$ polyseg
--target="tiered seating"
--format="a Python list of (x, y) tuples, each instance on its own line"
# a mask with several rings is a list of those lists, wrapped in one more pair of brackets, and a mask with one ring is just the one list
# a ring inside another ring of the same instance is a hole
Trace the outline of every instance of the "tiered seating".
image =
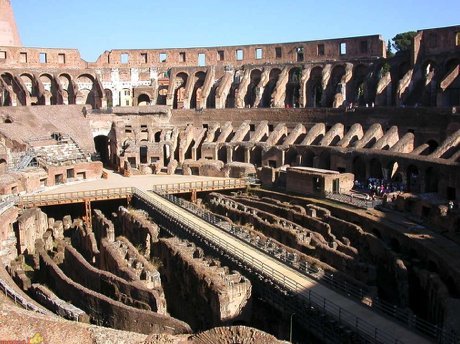
[(42, 160), (42, 162), (49, 165), (53, 165), (57, 166), (68, 162), (74, 163), (92, 161), (89, 155), (81, 150), (79, 146), (73, 142), (66, 142), (53, 145), (42, 146), (34, 147), (33, 149), (35, 153), (38, 160)]

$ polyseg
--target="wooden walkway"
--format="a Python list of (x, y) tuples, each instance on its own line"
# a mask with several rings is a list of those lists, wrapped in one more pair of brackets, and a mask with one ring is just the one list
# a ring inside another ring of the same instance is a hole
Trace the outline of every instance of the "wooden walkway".
[(318, 305), (328, 313), (340, 318), (339, 320), (356, 329), (363, 331), (377, 342), (388, 343), (415, 343), (419, 344), (428, 343), (432, 341), (389, 319), (319, 283), (298, 272), (279, 261), (260, 251), (255, 249), (237, 238), (176, 205), (157, 194), (139, 191), (139, 196), (164, 212), (177, 219), (184, 224), (197, 231), (215, 244), (220, 246), (226, 250), (238, 254), (243, 262), (272, 276), (275, 281), (289, 289), (299, 297), (313, 301), (319, 296), (323, 304)]

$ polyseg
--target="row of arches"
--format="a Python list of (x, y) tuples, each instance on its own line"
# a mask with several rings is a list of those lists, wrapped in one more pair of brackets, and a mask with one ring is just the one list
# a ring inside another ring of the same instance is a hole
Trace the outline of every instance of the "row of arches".
[(22, 105), (26, 106), (35, 105), (62, 105), (77, 104), (82, 105), (86, 104), (95, 107), (100, 104), (100, 100), (103, 96), (101, 87), (94, 76), (89, 74), (84, 74), (80, 75), (74, 79), (68, 74), (61, 74), (56, 76), (46, 73), (39, 75), (24, 73), (17, 75), (7, 72), (0, 74), (1, 106), (13, 106)]
[[(329, 73), (322, 64), (315, 66), (311, 69), (308, 79), (304, 80), (302, 67), (292, 66), (286, 73), (287, 80), (284, 84), (280, 78), (283, 74), (283, 70), (277, 67), (271, 68), (268, 72), (260, 68), (255, 68), (248, 74), (247, 86), (242, 90), (240, 85), (245, 77), (240, 71), (235, 72), (234, 78), (225, 101), (225, 108), (232, 108), (236, 106), (236, 101), (239, 91), (243, 93), (244, 106), (266, 108), (274, 106), (272, 97), (277, 88), (284, 88), (284, 107), (298, 107), (302, 105), (308, 107), (333, 107), (335, 93), (342, 93), (345, 98), (348, 93), (350, 101), (365, 104), (367, 87), (365, 83), (369, 69), (369, 65), (359, 64), (351, 70), (352, 76), (350, 82), (344, 84), (343, 79), (346, 73), (346, 65), (335, 65)], [(186, 71), (180, 71), (174, 77), (173, 108), (180, 108), (184, 106), (183, 102), (190, 98), (190, 108), (200, 108), (199, 100), (202, 95), (202, 90), (206, 77), (206, 73), (202, 71), (197, 72), (191, 76)], [(215, 91), (222, 79), (217, 81), (206, 99), (206, 107), (212, 107), (215, 103)], [(188, 86), (191, 78), (193, 78), (193, 89)], [(190, 95), (187, 94), (187, 87), (192, 90)], [(302, 97), (306, 98), (302, 102)], [(304, 97), (301, 92), (305, 93)]]

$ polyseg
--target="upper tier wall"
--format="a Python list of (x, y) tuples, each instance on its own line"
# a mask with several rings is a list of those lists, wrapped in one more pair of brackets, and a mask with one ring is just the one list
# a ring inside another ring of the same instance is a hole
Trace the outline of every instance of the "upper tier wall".
[(92, 68), (149, 67), (153, 66), (164, 68), (205, 65), (212, 65), (221, 66), (228, 65), (239, 66), (247, 64), (286, 63), (309, 61), (319, 62), (333, 60), (342, 60), (378, 58), (386, 56), (386, 47), (385, 42), (380, 35), (302, 42), (215, 47), (156, 49), (116, 50), (106, 51), (93, 63), (88, 63), (82, 59), (78, 50), (74, 49), (0, 47), (0, 53), (4, 53), (0, 63), (0, 68), (58, 68), (62, 69), (71, 68)]

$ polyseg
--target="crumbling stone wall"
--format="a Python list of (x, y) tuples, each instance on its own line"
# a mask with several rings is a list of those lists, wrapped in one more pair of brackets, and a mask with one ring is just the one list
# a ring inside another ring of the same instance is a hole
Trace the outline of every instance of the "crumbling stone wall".
[(69, 245), (62, 242), (64, 249), (64, 256), (60, 267), (65, 274), (76, 282), (90, 289), (108, 296), (125, 304), (138, 308), (150, 310), (163, 314), (166, 314), (166, 303), (161, 290), (149, 289), (142, 283), (138, 281), (129, 282), (109, 272), (97, 269), (92, 266), (73, 248)]
[(19, 254), (22, 254), (26, 252), (29, 254), (34, 254), (35, 250), (35, 239), (41, 239), (48, 228), (48, 220), (47, 215), (37, 208), (30, 209), (26, 209), (22, 214), (17, 220), (18, 245), (19, 249)]
[(160, 270), (164, 283), (165, 293), (170, 301), (169, 306), (171, 313), (188, 322), (194, 330), (204, 329), (240, 320), (248, 320), (252, 286), (249, 281), (237, 272), (230, 272), (227, 267), (221, 267), (220, 262), (214, 259), (204, 257), (203, 251), (191, 243), (174, 238), (170, 239), (160, 239), (155, 245), (155, 251), (163, 263)]
[(50, 288), (58, 294), (60, 298), (71, 300), (72, 303), (86, 311), (91, 318), (92, 322), (113, 328), (130, 331), (148, 334), (153, 333), (168, 333), (173, 334), (186, 333), (190, 333), (190, 327), (185, 323), (165, 315), (158, 314), (153, 312), (128, 306), (120, 302), (113, 300), (102, 294), (95, 292), (80, 285), (69, 278), (65, 274), (53, 261), (45, 251), (41, 250), (38, 254), (40, 259), (40, 272)]
[(159, 227), (148, 219), (147, 215), (138, 210), (129, 210), (124, 207), (120, 207), (118, 210), (117, 216), (114, 220), (116, 233), (117, 236), (125, 236), (133, 245), (142, 247), (145, 250), (150, 252), (150, 246), (158, 240), (159, 232)]
[(70, 320), (74, 320), (80, 322), (89, 323), (90, 319), (89, 317), (85, 312), (71, 304), (59, 298), (50, 290), (44, 286), (39, 284), (34, 283), (28, 290), (31, 295), (41, 304), (45, 306), (52, 311), (62, 317)]
[(17, 257), (17, 239), (15, 234), (13, 225), (16, 221), (18, 216), (18, 208), (14, 207), (7, 209), (0, 214), (0, 261), (3, 265), (8, 266), (12, 260)]

